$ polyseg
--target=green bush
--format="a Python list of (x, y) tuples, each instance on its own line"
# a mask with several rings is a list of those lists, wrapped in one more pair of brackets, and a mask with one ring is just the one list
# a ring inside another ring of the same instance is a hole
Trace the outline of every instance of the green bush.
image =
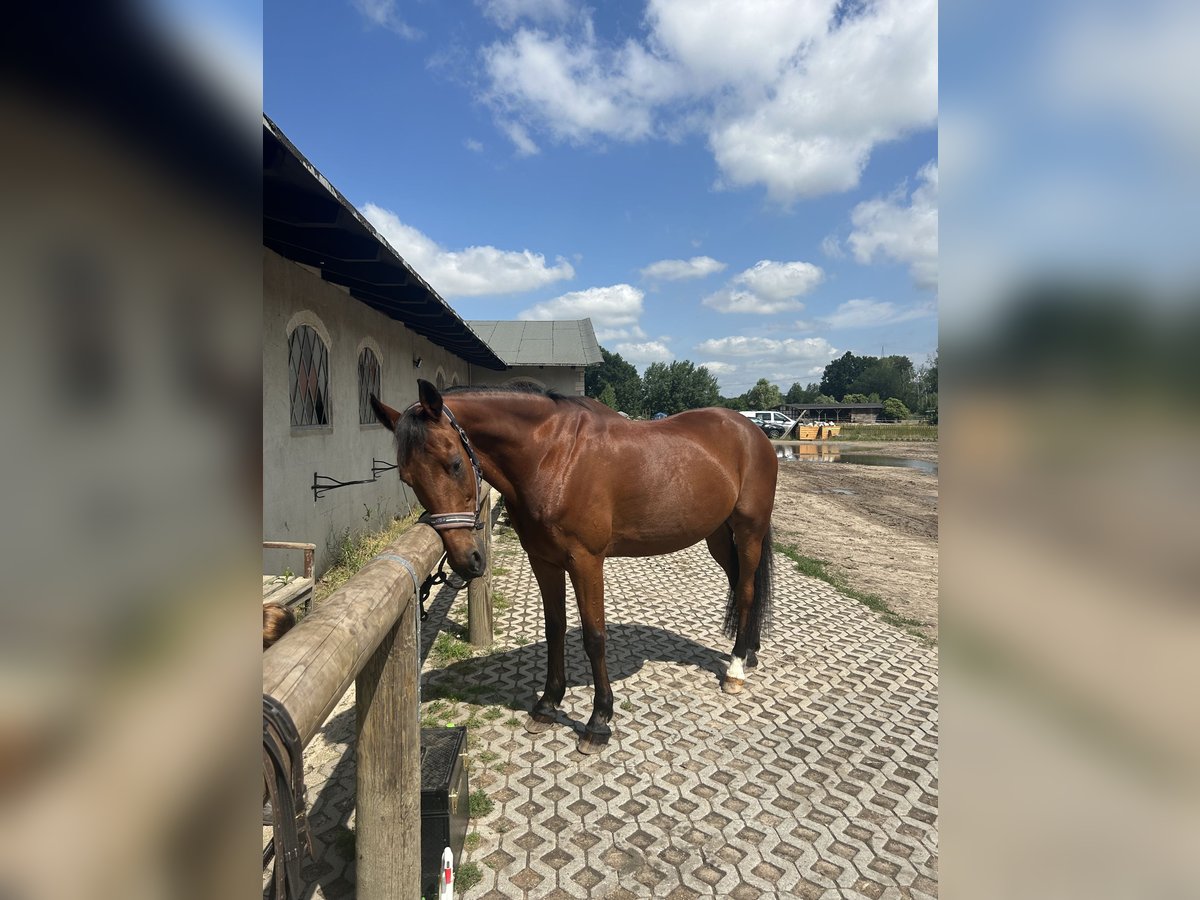
[(884, 401), (881, 418), (888, 421), (900, 421), (910, 417), (911, 413), (902, 401), (893, 397)]

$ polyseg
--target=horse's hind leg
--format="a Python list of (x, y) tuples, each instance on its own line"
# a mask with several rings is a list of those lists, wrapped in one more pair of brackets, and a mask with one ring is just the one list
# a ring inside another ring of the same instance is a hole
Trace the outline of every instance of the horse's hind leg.
[(729, 589), (731, 594), (735, 590), (738, 576), (738, 563), (731, 525), (727, 522), (722, 525), (706, 539), (709, 551), (712, 556), (725, 572), (729, 581)]
[(611, 736), (610, 724), (613, 708), (613, 697), (607, 673), (606, 658), (606, 634), (604, 608), (603, 557), (585, 555), (574, 559), (570, 572), (579, 607), (584, 645), (592, 668), (595, 694), (592, 714), (578, 743), (578, 749), (585, 754), (597, 753), (607, 745)]
[(538, 582), (543, 601), (547, 644), (547, 672), (544, 692), (534, 705), (525, 729), (531, 733), (540, 733), (550, 728), (557, 719), (557, 709), (565, 694), (565, 637), (566, 625), (565, 602), (565, 570), (531, 558), (530, 563)]
[(766, 594), (770, 588), (769, 582), (755, 584), (763, 579), (758, 574), (768, 530), (746, 522), (734, 524), (736, 538), (736, 554), (738, 574), (731, 596), (726, 623), (726, 633), (735, 638), (731, 661), (722, 688), (726, 693), (740, 693), (744, 686), (746, 663), (754, 664), (754, 655), (759, 647), (759, 634), (762, 617), (769, 598)]

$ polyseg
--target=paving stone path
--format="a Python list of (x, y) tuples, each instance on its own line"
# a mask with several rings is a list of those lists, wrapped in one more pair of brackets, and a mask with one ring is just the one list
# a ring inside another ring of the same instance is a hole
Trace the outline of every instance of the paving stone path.
[[(577, 753), (574, 732), (591, 713), (592, 689), (571, 595), (567, 644), (568, 689), (560, 727), (535, 737), (523, 731), (523, 716), (544, 682), (545, 656), (541, 602), (531, 570), (510, 531), (498, 529), (494, 563), (508, 570), (493, 581), (508, 607), (497, 611), (497, 644), (489, 655), (436, 669), (426, 662), (425, 697), (467, 695), (478, 704), (499, 704), (471, 727), (471, 790), (482, 787), (495, 802), (494, 810), (470, 824), (480, 838), (464, 859), (478, 863), (484, 876), (467, 898), (736, 898), (931, 897), (937, 895), (937, 652), (826, 584), (799, 574), (789, 560), (777, 554), (774, 627), (740, 696), (719, 691), (731, 644), (720, 634), (726, 580), (702, 544), (671, 556), (607, 561), (608, 664), (616, 702), (613, 743), (600, 757)], [(353, 691), (305, 753), (318, 859), (305, 868), (313, 898), (353, 897)], [(434, 604), (422, 640), (427, 649), (456, 596), (444, 589)]]

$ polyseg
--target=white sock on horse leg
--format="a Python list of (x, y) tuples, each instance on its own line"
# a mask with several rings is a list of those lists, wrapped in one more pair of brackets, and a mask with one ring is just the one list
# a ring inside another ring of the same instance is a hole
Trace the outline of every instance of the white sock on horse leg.
[(744, 659), (734, 655), (727, 671), (727, 677), (731, 678), (744, 680), (745, 676), (744, 665)]

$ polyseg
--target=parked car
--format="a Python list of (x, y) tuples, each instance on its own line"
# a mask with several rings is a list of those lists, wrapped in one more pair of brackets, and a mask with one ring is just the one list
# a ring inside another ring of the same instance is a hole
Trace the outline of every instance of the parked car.
[(756, 422), (770, 438), (780, 438), (788, 434), (795, 425), (795, 421), (780, 412), (773, 410), (753, 410), (740, 413)]

